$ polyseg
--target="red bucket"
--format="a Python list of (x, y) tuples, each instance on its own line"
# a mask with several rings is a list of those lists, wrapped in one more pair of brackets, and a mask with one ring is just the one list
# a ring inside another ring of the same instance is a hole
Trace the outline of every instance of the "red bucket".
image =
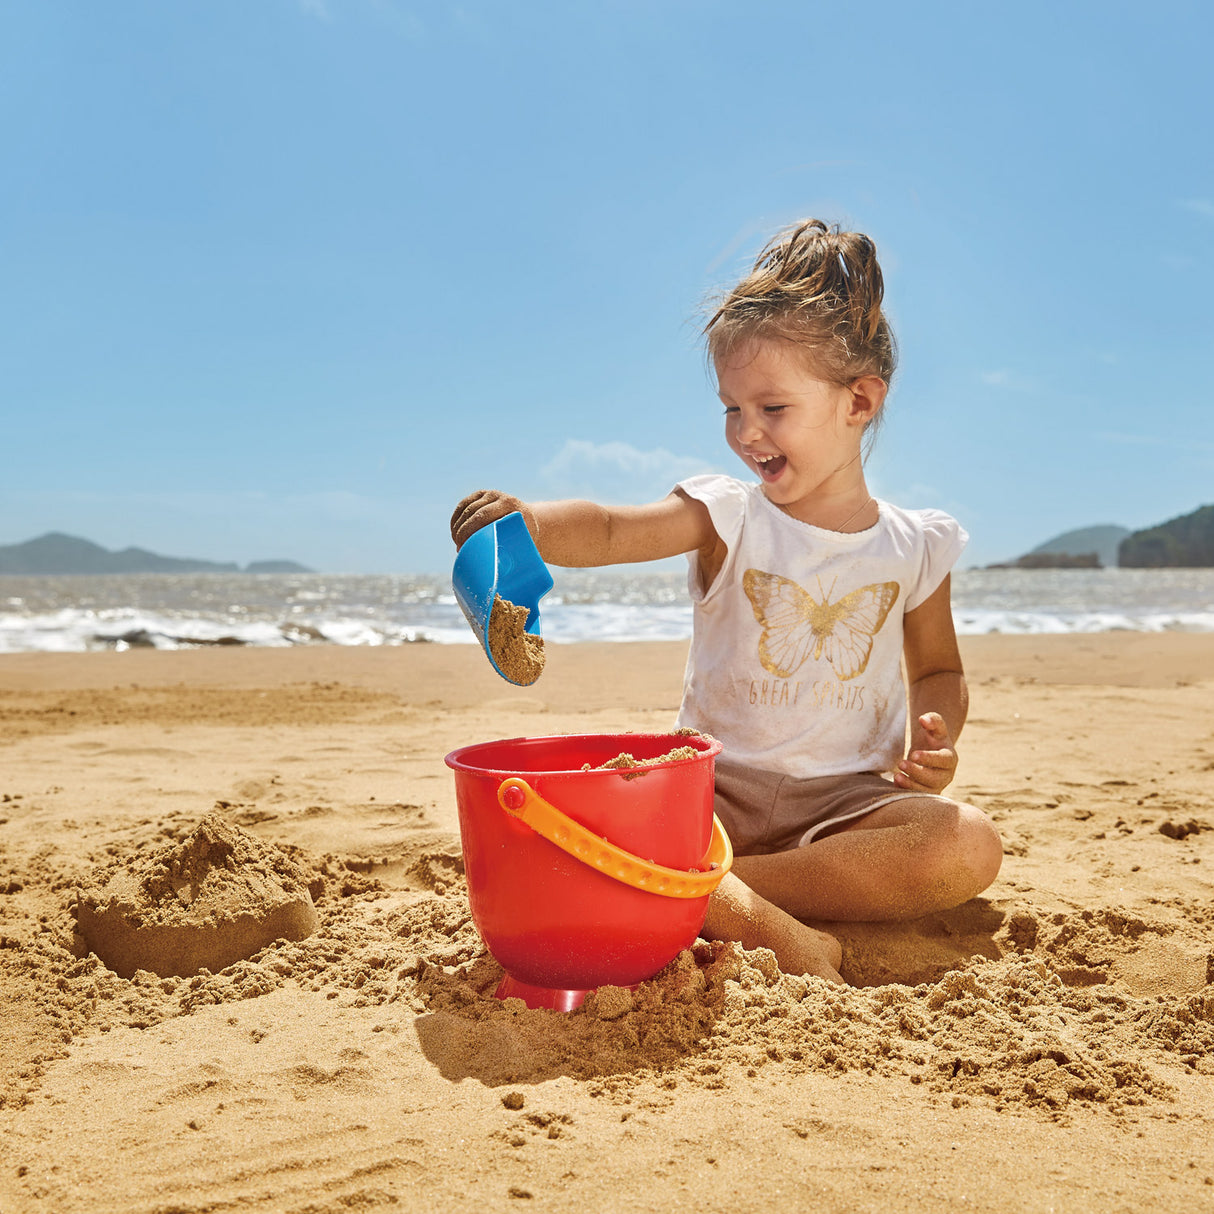
[[(472, 915), (487, 948), (506, 972), (498, 997), (520, 996), (531, 1006), (570, 1010), (599, 985), (632, 986), (653, 976), (696, 939), (706, 916), (709, 894), (732, 860), (727, 839), (713, 815), (713, 771), (720, 743), (708, 737), (661, 734), (625, 734), (521, 738), (463, 747), (445, 757), (454, 772), (461, 834)], [(644, 767), (590, 771), (625, 752), (639, 761), (658, 759), (683, 746), (698, 753)]]

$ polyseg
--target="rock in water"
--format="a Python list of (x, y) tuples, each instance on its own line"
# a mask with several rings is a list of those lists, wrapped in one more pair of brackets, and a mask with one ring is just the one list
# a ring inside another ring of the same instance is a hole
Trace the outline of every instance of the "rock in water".
[(213, 973), (253, 955), (277, 939), (300, 940), (313, 933), (320, 923), (309, 891), (308, 874), (283, 851), (240, 830), (217, 813), (208, 814), (186, 838), (152, 854), (98, 873), (94, 884), (79, 889), (76, 908), (77, 928), (89, 947), (106, 966), (125, 979), (142, 969), (164, 977), (193, 975), (205, 968)]

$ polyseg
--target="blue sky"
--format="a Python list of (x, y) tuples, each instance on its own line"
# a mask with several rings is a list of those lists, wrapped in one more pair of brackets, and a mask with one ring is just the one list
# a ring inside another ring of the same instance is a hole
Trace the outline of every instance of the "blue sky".
[(526, 496), (648, 501), (691, 472), (734, 469), (696, 332), (703, 299), (741, 273), (772, 229), (814, 214), (868, 231), (879, 243), (902, 362), (868, 474), (874, 492), (907, 506), (939, 506), (957, 514), (973, 535), (963, 566), (1010, 558), (1067, 529), (1103, 522), (1146, 527), (1214, 501), (1212, 398), (1214, 197), (1209, 64), (1214, 8), (1204, 3), (847, 3), (644, 0), (617, 3), (359, 0), (0, 0), (0, 127), (6, 164), (0, 195), (0, 544), (59, 529), (106, 544), (226, 560), (290, 557), (326, 571), (443, 572), (451, 566), (447, 517), (465, 491), (491, 485)]

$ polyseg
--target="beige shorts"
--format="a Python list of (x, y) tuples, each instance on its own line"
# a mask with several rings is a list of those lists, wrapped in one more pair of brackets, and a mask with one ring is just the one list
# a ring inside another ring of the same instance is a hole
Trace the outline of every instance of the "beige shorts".
[(772, 854), (803, 846), (888, 803), (905, 799), (922, 799), (933, 795), (902, 790), (876, 772), (814, 778), (798, 778), (748, 767), (718, 758), (715, 762), (715, 787), (714, 810), (728, 833), (736, 855)]

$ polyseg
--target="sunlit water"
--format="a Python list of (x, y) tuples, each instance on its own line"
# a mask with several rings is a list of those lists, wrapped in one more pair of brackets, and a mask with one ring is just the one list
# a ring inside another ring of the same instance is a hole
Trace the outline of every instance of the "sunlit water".
[[(139, 575), (0, 578), (0, 652), (93, 650), (147, 646), (169, 649), (216, 643), (273, 646), (306, 644), (393, 645), (415, 642), (470, 643), (474, 640), (446, 578), (434, 576), (336, 575)], [(1113, 630), (1214, 632), (1214, 570), (1000, 570), (961, 571), (953, 575), (953, 605), (959, 633), (1087, 633)], [(543, 634), (548, 642), (655, 640), (681, 640), (691, 636), (691, 614), (684, 573), (614, 570), (554, 572), (556, 587), (541, 603)]]

